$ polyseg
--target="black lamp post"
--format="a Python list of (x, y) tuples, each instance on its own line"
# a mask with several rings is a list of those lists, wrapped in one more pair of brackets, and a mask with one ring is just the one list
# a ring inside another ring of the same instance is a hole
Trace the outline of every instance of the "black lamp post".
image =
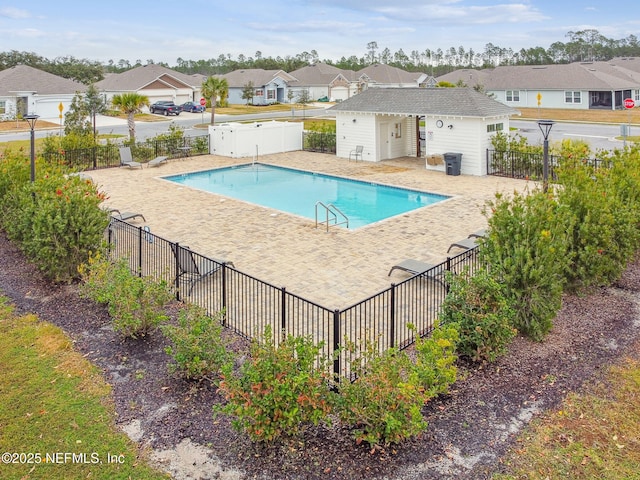
[(39, 117), (38, 115), (27, 115), (23, 117), (28, 123), (30, 127), (31, 132), (30, 141), (30, 156), (31, 178), (31, 182), (35, 182), (35, 141), (34, 130), (36, 122)]
[(551, 120), (539, 120), (537, 123), (543, 135), (544, 140), (543, 145), (543, 191), (546, 192), (548, 188), (549, 165), (548, 142), (548, 137), (551, 130), (555, 122)]

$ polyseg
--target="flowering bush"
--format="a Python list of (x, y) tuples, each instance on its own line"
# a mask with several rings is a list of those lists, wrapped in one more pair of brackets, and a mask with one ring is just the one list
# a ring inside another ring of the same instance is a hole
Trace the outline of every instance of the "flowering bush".
[(318, 357), (322, 345), (314, 345), (309, 338), (289, 336), (276, 347), (270, 327), (266, 327), (262, 338), (252, 342), (251, 358), (242, 365), (238, 374), (234, 373), (232, 365), (228, 364), (224, 367), (219, 388), (227, 400), (227, 404), (214, 410), (234, 416), (232, 424), (235, 428), (247, 432), (253, 441), (273, 441), (281, 437), (297, 435), (306, 426), (328, 420), (328, 416), (332, 409), (334, 395), (330, 390), (325, 362)]
[(0, 222), (11, 239), (17, 242), (26, 255), (38, 266), (45, 276), (56, 282), (70, 282), (78, 277), (78, 266), (87, 260), (89, 252), (99, 247), (108, 221), (108, 214), (98, 207), (105, 197), (91, 181), (83, 180), (75, 176), (67, 176), (64, 167), (44, 164), (40, 159), (36, 165), (37, 176), (34, 182), (30, 182), (29, 161), (19, 155), (1, 160), (0, 165), (0, 201), (4, 214)]

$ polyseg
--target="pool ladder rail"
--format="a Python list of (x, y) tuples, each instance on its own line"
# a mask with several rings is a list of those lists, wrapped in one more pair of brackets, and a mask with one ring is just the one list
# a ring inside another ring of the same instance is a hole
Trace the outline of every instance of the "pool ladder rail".
[[(345, 225), (347, 229), (349, 225), (349, 219), (339, 208), (332, 204), (325, 205), (322, 201), (317, 201), (315, 205), (315, 225), (317, 230), (318, 225), (325, 225), (328, 233), (330, 225), (331, 226)], [(324, 211), (325, 220), (319, 220), (319, 208), (321, 215)]]

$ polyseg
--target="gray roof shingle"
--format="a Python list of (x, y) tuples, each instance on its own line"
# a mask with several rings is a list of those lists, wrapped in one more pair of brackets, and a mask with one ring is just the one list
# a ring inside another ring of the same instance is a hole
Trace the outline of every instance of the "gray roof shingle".
[(96, 87), (101, 90), (110, 91), (137, 91), (152, 83), (157, 80), (159, 80), (171, 86), (184, 88), (200, 86), (201, 82), (197, 77), (183, 74), (160, 65), (150, 64), (131, 69), (121, 73), (108, 75), (105, 79), (96, 83)]
[(434, 115), (468, 117), (494, 117), (518, 114), (518, 111), (470, 88), (369, 88), (363, 92), (339, 103), (328, 109), (340, 112), (362, 112), (369, 113), (411, 115)]
[(13, 67), (0, 71), (0, 96), (10, 96), (15, 95), (15, 92), (34, 92), (39, 95), (74, 94), (77, 92), (84, 92), (87, 88), (84, 84), (68, 79), (25, 65), (18, 65)]

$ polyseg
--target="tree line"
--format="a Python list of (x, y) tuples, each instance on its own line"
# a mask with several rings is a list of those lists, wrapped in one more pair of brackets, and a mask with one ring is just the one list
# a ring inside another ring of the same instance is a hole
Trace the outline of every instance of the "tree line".
[(339, 60), (321, 59), (316, 50), (306, 51), (293, 56), (266, 57), (258, 50), (252, 57), (241, 54), (234, 58), (231, 54), (221, 54), (216, 58), (193, 60), (178, 58), (174, 66), (148, 59), (144, 62), (139, 59), (132, 63), (128, 59), (110, 60), (105, 63), (69, 56), (57, 57), (51, 60), (31, 52), (8, 51), (0, 53), (0, 71), (20, 64), (27, 65), (86, 84), (94, 83), (103, 79), (106, 73), (120, 73), (145, 64), (158, 64), (185, 74), (220, 75), (239, 69), (259, 68), (269, 70), (282, 70), (289, 72), (320, 61), (344, 69), (357, 71), (375, 63), (387, 64), (408, 71), (424, 72), (437, 77), (459, 68), (487, 68), (504, 65), (533, 65), (610, 60), (616, 57), (640, 57), (640, 43), (635, 35), (616, 40), (604, 36), (594, 29), (579, 30), (566, 33), (567, 42), (555, 42), (547, 48), (539, 47), (523, 48), (518, 51), (488, 43), (480, 53), (471, 48), (467, 49), (463, 46), (439, 49), (412, 50), (407, 54), (401, 49), (392, 53), (388, 47), (380, 49), (376, 41), (369, 42), (363, 56), (342, 56)]

